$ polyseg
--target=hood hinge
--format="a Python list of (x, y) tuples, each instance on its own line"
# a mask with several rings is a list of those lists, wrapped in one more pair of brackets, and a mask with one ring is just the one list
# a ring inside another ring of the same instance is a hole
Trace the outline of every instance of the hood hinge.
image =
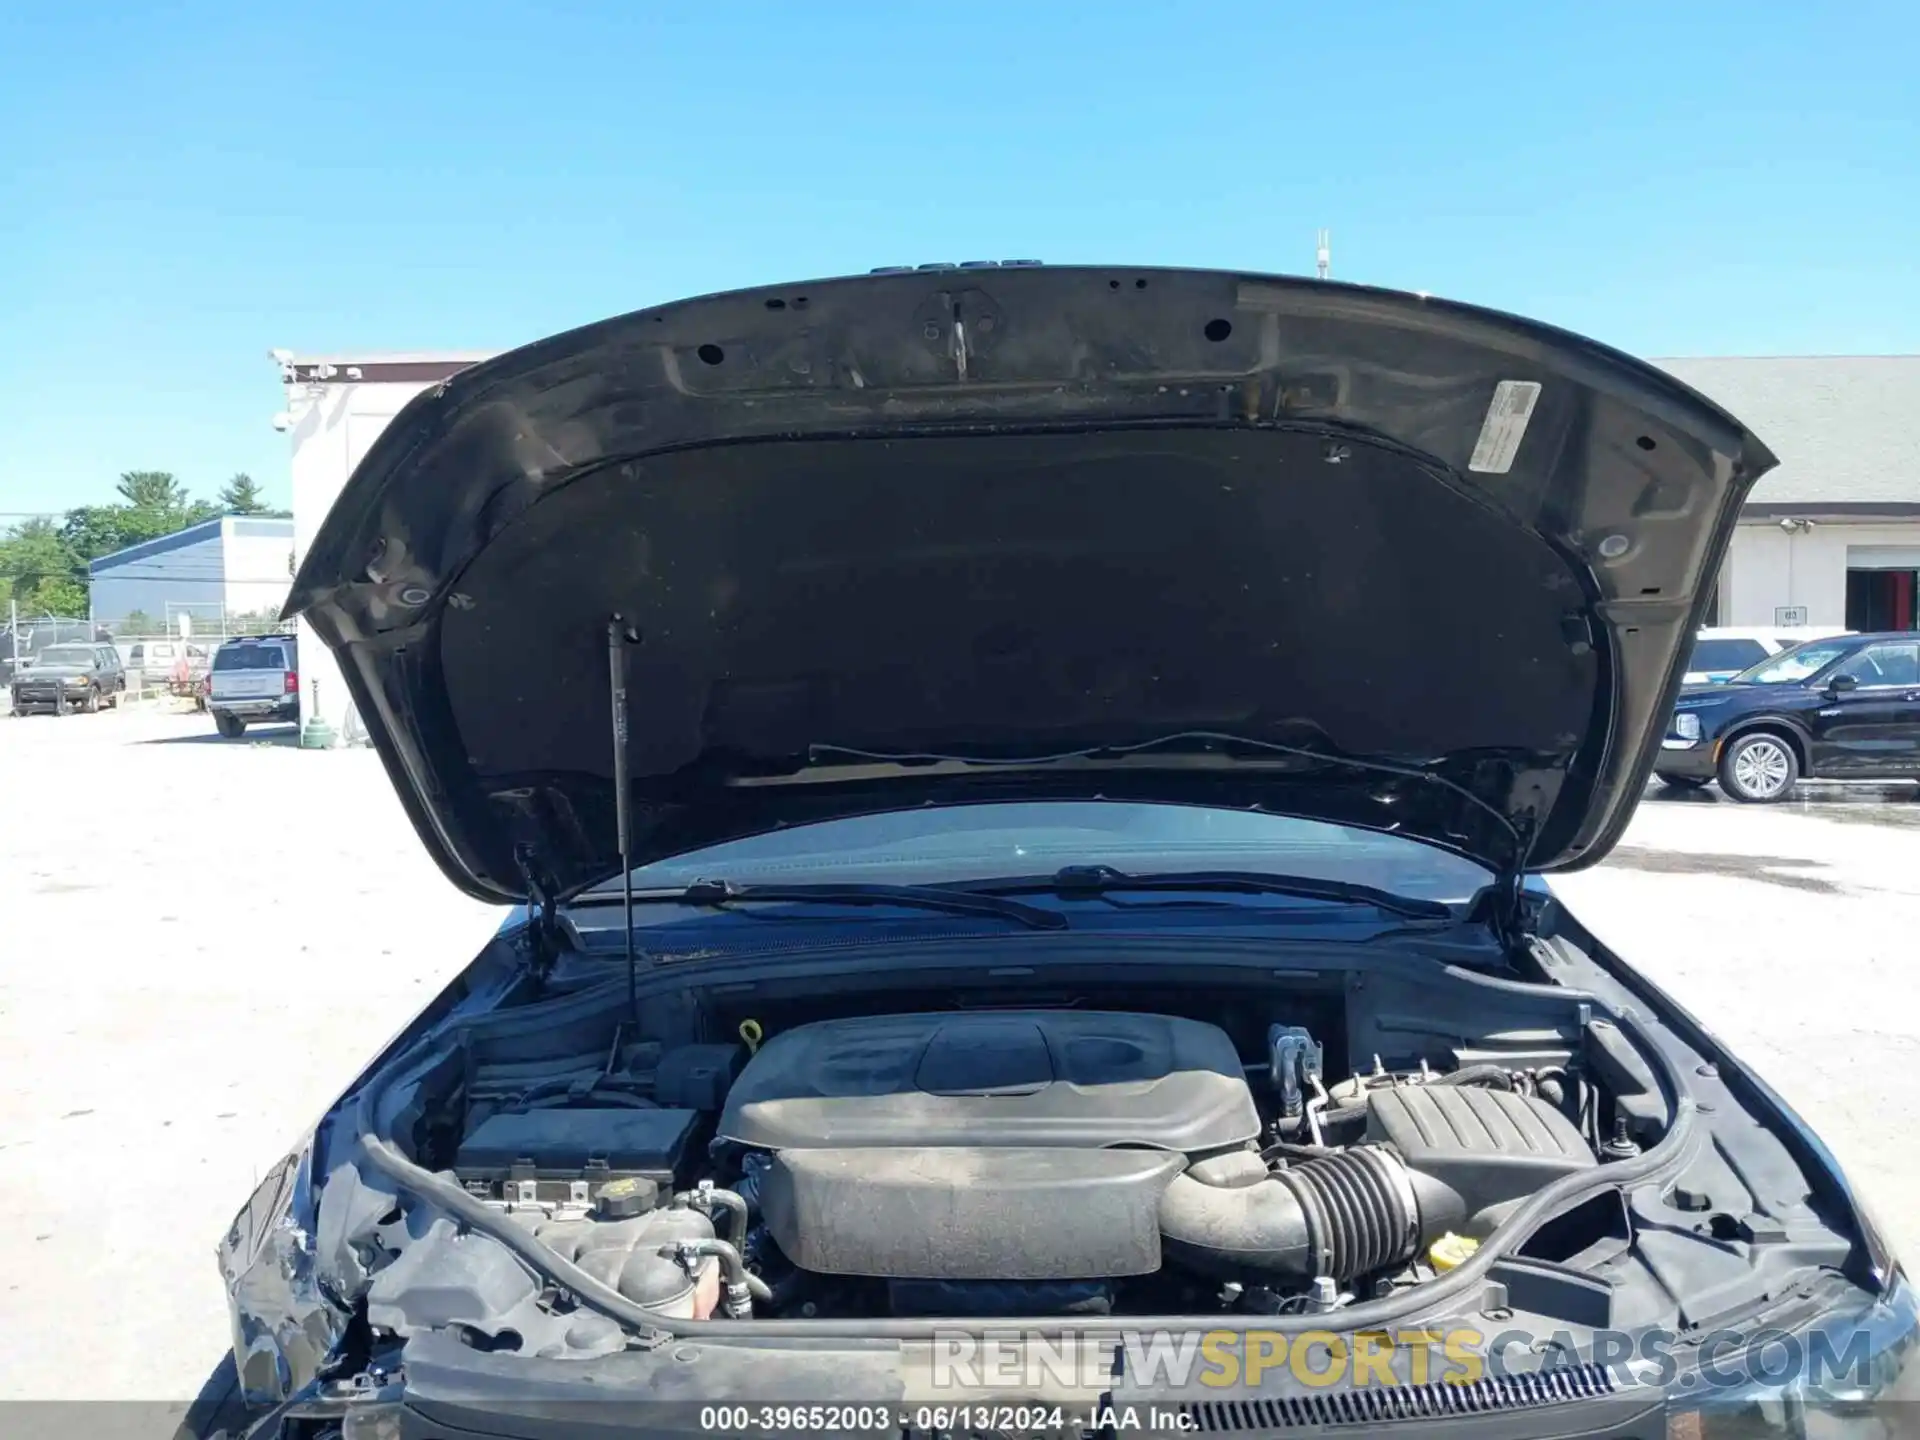
[(515, 847), (514, 854), (516, 865), (528, 895), (529, 921), (527, 932), (532, 967), (537, 977), (544, 978), (551, 970), (563, 946), (554, 898), (555, 886), (550, 875), (543, 868), (532, 845), (522, 844)]

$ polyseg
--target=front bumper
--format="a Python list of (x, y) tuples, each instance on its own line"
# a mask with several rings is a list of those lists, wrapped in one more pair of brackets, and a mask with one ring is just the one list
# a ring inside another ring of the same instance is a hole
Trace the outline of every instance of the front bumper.
[(1654, 768), (1657, 775), (1709, 780), (1716, 776), (1719, 742), (1712, 739), (1687, 740), (1670, 734), (1662, 740), (1662, 747)]
[[(944, 1390), (929, 1378), (940, 1370), (911, 1344), (675, 1341), (662, 1348), (573, 1361), (479, 1351), (438, 1332), (414, 1337), (388, 1365), (357, 1378), (316, 1381), (273, 1413), (255, 1435), (277, 1435), (281, 1418), (343, 1425), (347, 1434), (464, 1440), (485, 1436), (746, 1435), (811, 1432), (914, 1440), (970, 1428), (1051, 1437), (1161, 1435), (1257, 1440), (1332, 1427), (1345, 1440), (1888, 1440), (1920, 1434), (1920, 1311), (1904, 1278), (1862, 1308), (1788, 1330), (1717, 1331), (1703, 1338), (1640, 1335), (1632, 1353), (1561, 1372), (1525, 1363), (1541, 1349), (1524, 1329), (1506, 1328), (1468, 1377), (1414, 1381), (1399, 1366), (1369, 1367), (1367, 1381), (1344, 1381), (1352, 1367), (1326, 1368), (1327, 1349), (1302, 1372), (1266, 1350), (1269, 1367), (1255, 1384), (1190, 1378), (1176, 1385), (1148, 1383), (1119, 1355), (1084, 1382), (1080, 1400), (1039, 1400), (1037, 1389)], [(997, 1421), (980, 1418), (1002, 1406), (1029, 1418)], [(1165, 1332), (1143, 1332), (1133, 1346), (1153, 1350)], [(952, 1351), (965, 1328), (957, 1322), (945, 1344)], [(1345, 1354), (1358, 1353), (1357, 1337), (1344, 1337)], [(1125, 1354), (1122, 1320), (1110, 1327)]]
[(12, 687), (12, 703), (16, 710), (51, 708), (61, 704), (77, 704), (84, 701), (89, 689), (88, 683), (83, 681), (70, 685), (63, 682), (56, 684), (23, 684)]

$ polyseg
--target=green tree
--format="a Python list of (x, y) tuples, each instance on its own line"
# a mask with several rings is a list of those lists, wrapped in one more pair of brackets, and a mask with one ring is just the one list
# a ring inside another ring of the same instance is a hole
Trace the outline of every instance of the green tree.
[(136, 471), (122, 473), (116, 486), (121, 503), (77, 507), (67, 512), (61, 526), (62, 537), (75, 556), (83, 562), (165, 535), (217, 516), (222, 510), (216, 502), (193, 500), (171, 472)]
[(11, 528), (0, 540), (0, 603), (14, 601), (23, 613), (81, 617), (87, 615), (87, 593), (84, 581), (85, 569), (63, 538), (62, 531), (48, 518), (33, 518)]
[(231, 477), (219, 494), (219, 503), (226, 513), (245, 516), (266, 514), (268, 508), (257, 483), (246, 472), (240, 472)]
[(155, 471), (122, 472), (116, 487), (126, 507), (138, 511), (184, 513), (191, 503), (185, 489), (171, 472)]
[(129, 512), (125, 506), (95, 505), (76, 507), (66, 512), (59, 527), (60, 537), (75, 556), (84, 559), (98, 558), (150, 536), (129, 536)]

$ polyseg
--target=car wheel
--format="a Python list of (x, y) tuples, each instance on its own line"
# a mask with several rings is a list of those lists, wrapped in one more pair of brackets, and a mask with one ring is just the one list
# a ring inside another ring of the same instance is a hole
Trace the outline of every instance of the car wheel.
[(1773, 803), (1785, 798), (1793, 788), (1799, 776), (1799, 763), (1792, 744), (1780, 736), (1767, 731), (1741, 737), (1726, 747), (1717, 770), (1720, 786), (1729, 797), (1744, 803)]
[(1709, 783), (1706, 778), (1677, 775), (1659, 774), (1657, 778), (1663, 786), (1680, 791), (1697, 791)]
[(246, 722), (233, 715), (224, 713), (215, 713), (215, 722), (218, 733), (225, 738), (234, 739), (242, 737), (246, 728)]
[(97, 713), (101, 707), (101, 694), (97, 688), (89, 688), (85, 698), (82, 703), (83, 712), (90, 714)]

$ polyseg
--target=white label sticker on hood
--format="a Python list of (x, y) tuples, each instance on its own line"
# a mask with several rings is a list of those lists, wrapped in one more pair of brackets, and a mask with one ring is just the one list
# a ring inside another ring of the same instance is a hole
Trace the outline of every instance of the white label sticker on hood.
[(1502, 474), (1510, 470), (1529, 423), (1542, 389), (1539, 382), (1507, 380), (1497, 384), (1468, 467), (1472, 472)]

